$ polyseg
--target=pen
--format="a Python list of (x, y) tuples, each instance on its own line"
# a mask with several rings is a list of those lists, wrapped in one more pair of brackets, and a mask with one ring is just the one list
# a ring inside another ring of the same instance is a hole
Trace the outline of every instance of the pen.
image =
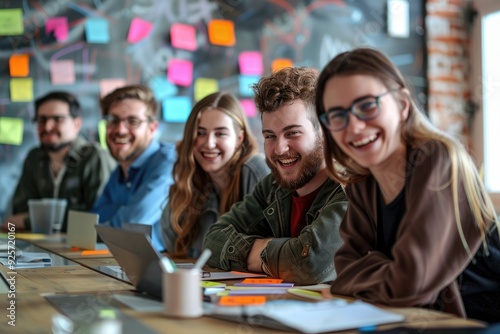
[(206, 263), (210, 257), (212, 253), (210, 250), (211, 249), (206, 248), (202, 253), (196, 262), (193, 268), (194, 269), (201, 269)]

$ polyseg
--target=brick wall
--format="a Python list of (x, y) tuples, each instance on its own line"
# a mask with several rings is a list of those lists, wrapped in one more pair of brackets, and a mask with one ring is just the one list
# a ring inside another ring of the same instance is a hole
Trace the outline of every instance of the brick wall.
[(467, 77), (470, 69), (468, 49), (469, 41), (464, 10), (466, 6), (467, 0), (426, 0), (426, 7), (427, 14), (426, 25), (428, 56), (429, 97), (428, 101), (429, 115), (433, 123), (446, 132), (456, 135), (467, 145), (469, 136), (468, 121), (465, 110), (466, 103), (470, 97), (470, 89)]

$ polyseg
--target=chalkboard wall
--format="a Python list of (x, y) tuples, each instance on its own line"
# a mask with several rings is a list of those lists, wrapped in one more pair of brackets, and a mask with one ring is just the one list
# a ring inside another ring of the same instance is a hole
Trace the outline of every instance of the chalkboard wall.
[[(424, 0), (407, 1), (410, 8), (408, 38), (394, 38), (387, 34), (388, 0), (327, 0), (323, 1), (245, 0), (212, 1), (206, 0), (81, 0), (77, 1), (55, 0), (12, 0), (0, 2), (0, 20), (7, 9), (20, 9), (24, 28), (22, 34), (0, 36), (0, 118), (11, 117), (24, 120), (21, 145), (0, 144), (0, 218), (4, 218), (8, 211), (11, 197), (18, 180), (24, 159), (30, 148), (38, 144), (36, 128), (32, 121), (34, 110), (32, 101), (12, 102), (10, 83), (13, 78), (9, 68), (9, 60), (12, 55), (29, 54), (29, 78), (33, 79), (33, 98), (54, 90), (67, 90), (77, 95), (84, 109), (84, 127), (81, 133), (91, 141), (98, 140), (97, 127), (100, 116), (98, 102), (102, 80), (123, 79), (125, 83), (143, 83), (152, 85), (157, 80), (167, 78), (169, 61), (174, 58), (193, 61), (193, 79), (202, 78), (216, 79), (219, 90), (228, 90), (243, 98), (252, 98), (243, 94), (239, 86), (241, 71), (238, 64), (238, 56), (244, 51), (261, 51), (264, 75), (271, 73), (273, 61), (279, 58), (291, 59), (295, 66), (312, 66), (320, 69), (337, 53), (359, 46), (377, 47), (387, 53), (413, 83), (419, 100), (425, 105), (427, 88), (424, 25)], [(229, 20), (234, 23), (236, 41), (233, 46), (212, 45), (208, 36), (208, 24), (215, 19)], [(172, 45), (170, 29), (177, 22), (195, 27), (198, 48), (192, 51), (179, 49)], [(49, 69), (53, 60), (72, 60), (74, 65), (74, 82), (63, 84), (54, 83)], [(86, 23), (95, 18), (105, 20), (109, 26), (109, 40), (101, 44), (89, 41)], [(175, 141), (182, 137), (183, 122), (168, 122), (162, 119), (159, 136), (162, 141)], [(132, 20), (138, 18), (148, 22), (153, 26), (146, 37), (136, 42), (127, 40)], [(45, 30), (50, 18), (67, 17), (68, 33), (66, 40), (60, 40), (56, 33)], [(176, 89), (170, 94), (189, 98), (194, 103), (194, 83), (184, 86), (171, 84)], [(250, 120), (252, 128), (260, 140), (260, 118), (254, 115)], [(0, 131), (10, 131), (5, 127), (0, 126)], [(158, 97), (160, 107), (164, 95)]]

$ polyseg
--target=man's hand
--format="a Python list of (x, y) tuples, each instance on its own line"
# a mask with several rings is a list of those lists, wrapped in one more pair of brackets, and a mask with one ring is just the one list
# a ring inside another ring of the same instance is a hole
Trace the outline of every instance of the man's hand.
[(251, 250), (247, 259), (247, 266), (249, 271), (256, 272), (262, 272), (262, 261), (260, 257), (261, 252), (262, 252), (267, 245), (267, 244), (273, 239), (270, 238), (266, 239), (255, 239)]
[(29, 213), (20, 213), (6, 218), (3, 222), (2, 229), (6, 231), (8, 227), (8, 223), (15, 224), (16, 228), (16, 232), (18, 230), (24, 230), (25, 228), (25, 219), (27, 218), (28, 214)]

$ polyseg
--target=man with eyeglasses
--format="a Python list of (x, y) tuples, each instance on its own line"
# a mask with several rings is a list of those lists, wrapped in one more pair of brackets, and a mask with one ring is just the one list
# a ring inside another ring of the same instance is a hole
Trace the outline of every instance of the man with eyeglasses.
[(100, 215), (100, 223), (106, 223), (113, 227), (121, 228), (126, 224), (139, 224), (150, 225), (152, 229), (152, 243), (156, 250), (161, 251), (165, 249), (161, 236), (160, 219), (163, 205), (167, 198), (170, 186), (173, 182), (172, 169), (176, 159), (175, 148), (173, 144), (161, 143), (153, 138), (158, 127), (157, 114), (157, 105), (153, 93), (148, 87), (141, 85), (131, 85), (117, 89), (100, 100), (103, 117), (106, 122), (106, 141), (110, 152), (119, 165), (112, 174), (101, 196), (91, 210)]
[[(5, 219), (4, 228), (8, 222), (16, 224), (16, 230), (24, 229), (29, 230), (31, 226), (28, 216), (28, 199), (59, 198), (67, 199), (67, 209), (84, 211), (88, 211), (102, 191), (115, 164), (107, 152), (94, 143), (90, 143), (79, 134), (82, 124), (80, 104), (74, 95), (63, 91), (55, 91), (36, 99), (35, 104), (35, 121), (40, 142), (40, 146), (31, 150), (25, 160), (21, 176), (12, 199), (12, 209), (13, 215)], [(66, 219), (64, 219), (62, 231), (66, 231)]]
[(204, 246), (213, 252), (207, 264), (226, 270), (240, 270), (265, 273), (270, 276), (301, 285), (333, 281), (336, 277), (333, 255), (342, 244), (339, 227), (347, 208), (347, 199), (340, 184), (328, 178), (323, 150), (324, 140), (321, 126), (315, 111), (315, 85), (318, 73), (312, 68), (285, 68), (262, 79), (254, 87), (256, 105), (261, 113), (262, 131), (266, 161), (272, 172), (258, 183), (251, 194), (235, 205), (210, 228), (204, 239)]

